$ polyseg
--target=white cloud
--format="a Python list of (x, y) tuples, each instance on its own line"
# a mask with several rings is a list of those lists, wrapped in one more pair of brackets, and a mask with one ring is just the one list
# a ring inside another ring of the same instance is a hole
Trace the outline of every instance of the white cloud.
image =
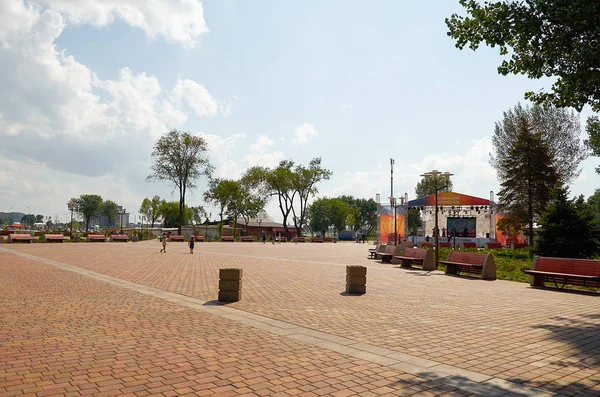
[(342, 107), (342, 112), (345, 113), (350, 113), (353, 109), (353, 105), (349, 104), (343, 104)]
[(284, 159), (284, 154), (280, 151), (276, 150), (274, 151), (270, 148), (273, 146), (273, 142), (267, 135), (260, 135), (255, 142), (249, 146), (249, 153), (244, 158), (244, 164), (246, 167), (261, 166), (273, 168), (278, 165), (280, 161)]
[(300, 126), (296, 127), (294, 131), (294, 137), (293, 141), (297, 144), (305, 144), (314, 137), (319, 135), (318, 131), (314, 128), (312, 124), (308, 123), (305, 123)]
[[(194, 46), (201, 34), (208, 32), (208, 28), (205, 21), (202, 4), (200, 0), (55, 0), (34, 0), (33, 2), (61, 13), (69, 24), (91, 24), (97, 26), (105, 26), (117, 19), (121, 19), (131, 26), (142, 29), (151, 38), (160, 36), (170, 41), (180, 42), (187, 46)], [(13, 4), (17, 0), (8, 0)]]
[(207, 117), (214, 116), (217, 111), (217, 103), (214, 99), (208, 92), (205, 87), (191, 80), (185, 79), (179, 79), (171, 94), (171, 97), (174, 103), (182, 104), (180, 103), (184, 99), (199, 117)]

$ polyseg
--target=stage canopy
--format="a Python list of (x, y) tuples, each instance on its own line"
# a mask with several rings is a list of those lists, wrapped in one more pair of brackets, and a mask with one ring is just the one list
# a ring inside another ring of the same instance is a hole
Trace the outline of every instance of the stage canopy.
[[(438, 195), (438, 206), (490, 206), (490, 200), (462, 194), (454, 192), (440, 192)], [(416, 207), (435, 206), (435, 194), (409, 201), (407, 206)]]

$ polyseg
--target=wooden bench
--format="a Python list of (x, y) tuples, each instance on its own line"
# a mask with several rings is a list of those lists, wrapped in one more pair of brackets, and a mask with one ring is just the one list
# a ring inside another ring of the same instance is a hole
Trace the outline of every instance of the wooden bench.
[(367, 251), (369, 251), (369, 259), (374, 259), (376, 258), (376, 254), (381, 248), (383, 244), (379, 243), (374, 247), (376, 248), (371, 248)]
[(88, 234), (87, 237), (87, 241), (90, 242), (106, 242), (106, 236), (102, 234)]
[(182, 235), (173, 235), (173, 234), (169, 237), (169, 241), (172, 242), (184, 242), (184, 236)]
[(445, 273), (458, 275), (460, 272), (479, 273), (481, 274), (481, 278), (487, 280), (496, 280), (496, 270), (493, 256), (489, 253), (480, 253), (460, 251), (453, 251), (450, 252), (447, 260), (438, 262), (445, 266)]
[(486, 249), (502, 249), (502, 244), (498, 242), (490, 242), (486, 243)]
[(110, 241), (113, 242), (128, 242), (129, 240), (129, 236), (125, 234), (114, 234), (110, 236)]
[(205, 239), (204, 235), (195, 235), (197, 236), (192, 236), (194, 237), (194, 241), (199, 242), (204, 242), (205, 240)]
[(29, 234), (9, 234), (8, 236), (7, 243), (15, 243), (19, 242), (24, 243), (31, 243), (33, 239), (31, 235)]
[(316, 243), (323, 243), (324, 241), (324, 239), (320, 237), (313, 237), (311, 240), (311, 242)]
[(377, 259), (379, 259), (383, 262), (392, 263), (393, 256), (400, 255), (400, 246), (388, 245), (386, 245), (384, 251), (380, 252), (377, 252)]
[(254, 237), (252, 236), (241, 236), (240, 239), (241, 242), (254, 242)]
[(466, 249), (477, 249), (477, 244), (474, 242), (463, 242), (463, 248)]
[[(526, 273), (530, 275), (530, 285), (533, 287), (544, 287), (546, 282), (553, 282), (557, 288), (562, 289), (566, 284), (577, 285), (587, 287), (600, 287), (600, 260), (545, 257), (535, 256), (533, 260), (532, 268), (522, 270)], [(562, 282), (562, 286), (558, 285)]]
[(394, 255), (392, 261), (393, 264), (400, 263), (402, 267), (406, 267), (410, 268), (415, 263), (420, 264), (423, 270), (432, 271), (430, 270), (435, 270), (435, 266), (433, 258), (432, 250), (427, 249), (413, 248), (405, 248), (404, 252), (400, 255)]
[(452, 248), (452, 243), (447, 241), (443, 241), (439, 242), (440, 249), (441, 248)]
[(221, 241), (224, 242), (234, 242), (234, 237), (232, 236), (221, 236)]
[(306, 238), (302, 236), (298, 236), (300, 237), (295, 237), (295, 242), (304, 243), (306, 242)]
[(422, 241), (417, 244), (418, 248), (425, 248), (423, 247), (433, 248), (433, 243), (430, 241)]
[(527, 244), (525, 243), (518, 243), (514, 242), (511, 244), (511, 248), (515, 249), (519, 249), (527, 247)]
[(66, 238), (64, 235), (60, 234), (45, 234), (42, 236), (42, 240), (44, 243), (48, 243), (55, 242), (62, 243), (64, 242)]

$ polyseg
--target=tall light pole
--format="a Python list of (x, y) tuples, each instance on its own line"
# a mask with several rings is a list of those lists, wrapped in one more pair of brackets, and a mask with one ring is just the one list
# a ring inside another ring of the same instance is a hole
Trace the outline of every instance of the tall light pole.
[(72, 241), (73, 237), (73, 218), (74, 204), (73, 200), (70, 200), (67, 204), (68, 208), (71, 212), (71, 216), (70, 231), (70, 238)]
[(490, 239), (488, 240), (492, 241), (492, 237), (494, 242), (495, 240), (496, 242), (495, 237), (494, 223), (493, 221), (494, 217), (493, 210), (494, 192), (490, 190), (489, 215), (490, 213), (490, 234), (489, 232)]
[(127, 209), (123, 208), (122, 209), (120, 212), (120, 232), (122, 235), (123, 231), (122, 227), (123, 221), (123, 217), (125, 214)]
[(381, 239), (380, 238), (380, 195), (378, 192), (376, 195), (377, 216), (377, 243), (380, 243)]
[(209, 219), (212, 215), (212, 213), (209, 213), (207, 218), (206, 219), (205, 236), (206, 241), (208, 241), (208, 227)]
[[(435, 267), (437, 268), (439, 260), (439, 239), (438, 216), (438, 194), (440, 190), (446, 188), (448, 185), (450, 176), (453, 176), (453, 174), (446, 172), (441, 172), (437, 170), (432, 170), (421, 175), (421, 177), (425, 177), (426, 181), (433, 179), (434, 186), (435, 192), (435, 207), (434, 230), (435, 256)], [(445, 186), (439, 186), (439, 182), (438, 177), (442, 175), (445, 179)]]
[(258, 220), (260, 231), (259, 241), (262, 240), (262, 218), (259, 218)]

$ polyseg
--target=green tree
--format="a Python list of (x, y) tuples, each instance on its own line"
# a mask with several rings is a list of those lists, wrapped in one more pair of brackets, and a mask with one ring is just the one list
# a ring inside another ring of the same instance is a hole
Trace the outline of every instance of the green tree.
[(295, 163), (290, 160), (282, 160), (276, 168), (272, 169), (265, 167), (256, 166), (251, 168), (245, 173), (244, 178), (254, 184), (263, 193), (264, 197), (277, 197), (278, 203), (283, 219), (283, 225), (286, 237), (289, 238), (287, 222), (293, 207), (295, 197), (297, 193), (296, 186), (298, 186), (296, 181), (297, 175), (293, 170)]
[(153, 199), (146, 198), (145, 197), (139, 209), (139, 213), (145, 216), (147, 220), (151, 223), (153, 227), (160, 217), (160, 209), (162, 202), (161, 198), (157, 194), (151, 198)]
[(490, 156), (490, 162), (497, 171), (501, 180), (513, 171), (509, 168), (500, 167), (500, 162), (507, 158), (508, 153), (520, 131), (521, 120), (526, 119), (532, 131), (539, 133), (542, 140), (547, 146), (551, 165), (556, 171), (560, 183), (566, 186), (574, 180), (580, 174), (579, 165), (587, 157), (587, 149), (580, 139), (581, 128), (578, 117), (571, 111), (554, 107), (543, 108), (539, 105), (528, 106), (524, 107), (520, 104), (504, 112), (502, 121), (495, 123), (494, 135), (492, 139), (494, 154)]
[(119, 212), (118, 205), (117, 203), (111, 200), (105, 200), (102, 204), (100, 211), (100, 215), (105, 215), (108, 219), (108, 223), (109, 227), (115, 227), (116, 225), (117, 216)]
[(595, 190), (594, 194), (589, 197), (588, 196), (587, 203), (590, 207), (595, 215), (598, 227), (600, 227), (600, 189), (595, 189)]
[(231, 213), (230, 206), (232, 203), (232, 198), (238, 194), (239, 188), (238, 182), (233, 180), (216, 178), (210, 181), (208, 190), (204, 194), (204, 200), (208, 203), (210, 203), (216, 206), (219, 212), (220, 221), (219, 226), (219, 238), (221, 237), (223, 222), (223, 215)]
[(84, 217), (85, 225), (85, 231), (89, 230), (89, 223), (91, 218), (99, 215), (100, 211), (103, 201), (101, 196), (92, 194), (83, 194), (78, 198), (73, 198), (71, 199), (74, 204), (74, 211)]
[(181, 230), (181, 226), (180, 222), (183, 221), (186, 225), (190, 222), (193, 217), (193, 208), (185, 207), (183, 214), (183, 220), (180, 216), (179, 207), (179, 202), (176, 201), (170, 202), (163, 200), (160, 207), (160, 211), (163, 222), (165, 228), (169, 228), (178, 227), (179, 230)]
[(422, 227), (423, 223), (421, 216), (421, 212), (419, 208), (415, 207), (409, 207), (407, 213), (407, 227), (409, 235), (417, 235), (418, 229)]
[(193, 223), (196, 225), (203, 223), (206, 218), (208, 217), (208, 213), (204, 208), (202, 205), (196, 207), (192, 207), (193, 211)]
[(21, 219), (21, 223), (24, 224), (25, 224), (31, 227), (35, 223), (36, 219), (34, 214), (25, 214)]
[(35, 216), (35, 221), (36, 223), (40, 223), (43, 222), (44, 216), (39, 214)]
[(518, 132), (505, 154), (495, 163), (501, 185), (501, 189), (498, 194), (499, 202), (499, 210), (508, 214), (502, 222), (506, 223), (511, 221), (507, 228), (517, 229), (523, 225), (528, 225), (529, 244), (533, 243), (533, 225), (544, 210), (550, 198), (551, 191), (561, 183), (555, 169), (552, 165), (552, 160), (548, 145), (542, 138), (541, 134), (535, 131), (525, 117), (521, 117), (517, 126)]
[[(596, 116), (592, 116), (587, 119), (586, 130), (588, 138), (585, 142), (586, 146), (591, 149), (592, 155), (596, 156), (600, 156), (600, 119)], [(600, 167), (596, 167), (596, 173), (600, 173)]]
[(344, 195), (339, 198), (350, 206), (349, 210), (348, 223), (353, 231), (360, 231), (368, 235), (376, 228), (378, 218), (377, 203), (372, 199), (355, 198), (352, 196), (346, 196)]
[[(416, 198), (420, 198), (435, 194), (435, 179), (431, 178), (427, 178), (423, 177), (416, 185), (415, 190)], [(453, 190), (453, 184), (451, 180), (446, 181), (446, 177), (443, 175), (438, 175), (437, 179), (438, 181), (437, 185), (439, 190), (438, 192), (448, 192)]]
[[(332, 174), (331, 171), (321, 166), (321, 158), (313, 158), (307, 167), (300, 165), (296, 165), (294, 172), (295, 176), (293, 189), (295, 190), (299, 203), (299, 210), (297, 215), (294, 205), (291, 207), (292, 211), (292, 215), (297, 236), (301, 236), (302, 229), (305, 222), (307, 206), (310, 198), (315, 196), (318, 192), (317, 184), (324, 180), (329, 180)], [(287, 236), (287, 228), (286, 233)]]
[(535, 250), (537, 254), (544, 256), (578, 258), (594, 258), (600, 251), (600, 230), (596, 222), (594, 212), (584, 201), (582, 196), (572, 200), (568, 200), (566, 188), (556, 189), (546, 210), (542, 215), (539, 223), (542, 229), (538, 231), (535, 246)]
[(207, 154), (208, 148), (205, 140), (201, 137), (195, 136), (188, 132), (183, 132), (175, 130), (171, 130), (170, 132), (161, 136), (155, 144), (152, 154), (153, 159), (152, 170), (152, 174), (147, 177), (148, 181), (153, 180), (166, 181), (172, 183), (179, 192), (179, 219), (178, 234), (181, 234), (181, 227), (184, 223), (185, 196), (188, 189), (192, 189), (196, 187), (195, 181), (204, 175), (210, 178), (213, 168), (209, 161)]
[(308, 215), (309, 227), (312, 231), (316, 232), (320, 232), (323, 237), (326, 232), (333, 223), (331, 215), (331, 199), (327, 198), (319, 198), (314, 201), (308, 208)]
[(348, 219), (350, 212), (351, 208), (349, 204), (343, 200), (339, 198), (334, 198), (329, 201), (330, 211), (330, 218), (333, 225), (337, 233), (345, 229), (348, 224)]
[(483, 5), (474, 0), (460, 0), (460, 4), (465, 8), (467, 16), (453, 15), (445, 20), (449, 30), (448, 35), (456, 40), (456, 47), (460, 49), (468, 47), (475, 51), (481, 43), (493, 47), (498, 46), (501, 56), (508, 58), (503, 60), (498, 68), (498, 72), (503, 75), (514, 74), (523, 74), (533, 79), (552, 77), (554, 82), (550, 92), (526, 92), (525, 97), (539, 104), (552, 105), (559, 107), (573, 107), (579, 111), (587, 104), (596, 112), (600, 111), (600, 73), (598, 69), (600, 61), (598, 20), (600, 16), (600, 2), (587, 0), (513, 0), (491, 2), (486, 0)]

